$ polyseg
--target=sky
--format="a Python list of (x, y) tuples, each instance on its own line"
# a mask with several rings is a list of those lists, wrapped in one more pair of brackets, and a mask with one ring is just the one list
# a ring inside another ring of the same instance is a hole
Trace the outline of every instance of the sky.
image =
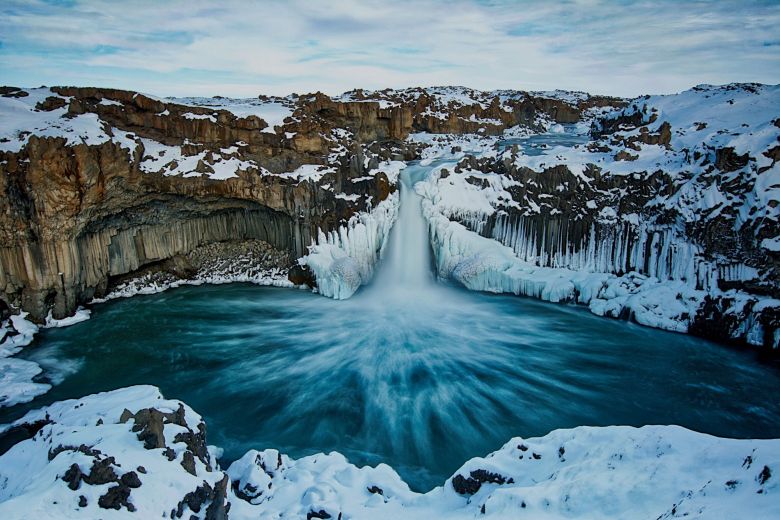
[(780, 0), (767, 1), (467, 0), (292, 0), (224, 1), (103, 0), (0, 0), (0, 84), (20, 86), (65, 85), (113, 87), (160, 95), (245, 97), (321, 91), (335, 94), (355, 88), (375, 89), (443, 85), (461, 85), (484, 90), (503, 89), (536, 90), (566, 89), (621, 96), (677, 92), (701, 83), (758, 82), (780, 84)]

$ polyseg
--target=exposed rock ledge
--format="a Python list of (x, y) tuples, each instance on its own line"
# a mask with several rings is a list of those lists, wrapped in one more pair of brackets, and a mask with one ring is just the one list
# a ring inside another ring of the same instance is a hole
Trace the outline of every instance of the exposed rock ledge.
[(17, 519), (84, 518), (252, 519), (269, 517), (352, 519), (511, 518), (735, 518), (772, 519), (780, 517), (780, 478), (780, 440), (738, 440), (718, 438), (673, 426), (581, 428), (555, 431), (541, 438), (515, 438), (487, 457), (471, 459), (439, 488), (423, 494), (413, 492), (388, 465), (357, 468), (338, 453), (314, 455), (295, 460), (273, 449), (251, 450), (223, 471), (217, 459), (221, 450), (207, 444), (205, 423), (197, 413), (180, 401), (166, 399), (152, 386), (137, 386), (52, 404), (0, 429), (0, 517)]

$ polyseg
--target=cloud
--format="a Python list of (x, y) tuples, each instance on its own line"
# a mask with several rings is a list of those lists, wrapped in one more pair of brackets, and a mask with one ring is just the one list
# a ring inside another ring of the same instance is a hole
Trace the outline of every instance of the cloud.
[(222, 95), (245, 96), (321, 90), (334, 94), (349, 89), (459, 84), (480, 88), (552, 89), (561, 88), (620, 95), (678, 91), (699, 83), (742, 81), (780, 82), (780, 58), (775, 28), (780, 25), (780, 6), (775, 2), (726, 1), (654, 2), (461, 0), (430, 0), (306, 2), (302, 0), (251, 2), (228, 0), (222, 2), (141, 0), (130, 3), (102, 0), (40, 1), (5, 0), (0, 11), (0, 83), (23, 85), (50, 84), (97, 85), (140, 90), (162, 95)]

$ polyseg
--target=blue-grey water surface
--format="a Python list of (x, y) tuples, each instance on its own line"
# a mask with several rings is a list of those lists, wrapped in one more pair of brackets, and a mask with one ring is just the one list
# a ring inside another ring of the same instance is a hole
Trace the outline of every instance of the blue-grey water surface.
[(366, 291), (342, 303), (300, 290), (234, 284), (180, 288), (156, 295), (135, 297), (95, 306), (92, 319), (67, 328), (45, 330), (23, 355), (41, 363), (58, 385), (32, 403), (2, 411), (0, 422), (52, 401), (142, 383), (158, 385), (167, 397), (182, 399), (204, 416), (209, 426), (209, 442), (225, 448), (225, 462), (237, 458), (248, 449), (274, 447), (295, 457), (322, 451), (340, 450), (355, 464), (390, 463), (415, 489), (428, 489), (441, 483), (468, 458), (492, 452), (513, 436), (539, 436), (554, 429), (586, 425), (678, 424), (700, 431), (728, 437), (780, 437), (780, 407), (776, 398), (780, 377), (775, 367), (760, 362), (752, 352), (736, 350), (695, 338), (594, 316), (583, 309), (514, 297), (478, 294), (445, 287), (432, 291), (431, 297), (404, 306), (386, 305)]
[(207, 419), (209, 442), (224, 448), (223, 466), (250, 449), (276, 448), (294, 457), (336, 449), (358, 465), (386, 462), (395, 468), (413, 489), (426, 490), (440, 484), (469, 458), (490, 453), (514, 436), (541, 436), (554, 429), (588, 425), (676, 424), (722, 437), (780, 437), (780, 405), (775, 394), (780, 386), (780, 372), (775, 365), (758, 359), (754, 351), (733, 349), (695, 338), (595, 316), (580, 307), (546, 303), (524, 298), (473, 293), (433, 282), (427, 229), (413, 185), (442, 162), (427, 166), (413, 164), (402, 173), (400, 212), (375, 281), (347, 301), (335, 301), (306, 291), (240, 284), (188, 287), (96, 305), (91, 320), (65, 328), (44, 330), (21, 355), (40, 363), (55, 386), (49, 393), (25, 405), (0, 411), (0, 424), (21, 415), (25, 410), (59, 400), (136, 384), (156, 384), (167, 397), (184, 400)]

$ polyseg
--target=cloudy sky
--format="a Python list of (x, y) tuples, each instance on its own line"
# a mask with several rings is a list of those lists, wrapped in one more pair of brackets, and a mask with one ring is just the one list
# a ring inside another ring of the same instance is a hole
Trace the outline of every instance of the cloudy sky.
[(310, 0), (223, 1), (105, 0), (1, 0), (0, 5), (0, 84), (27, 86), (64, 84), (104, 86), (137, 90), (160, 95), (209, 95), (247, 96), (321, 90), (333, 94), (350, 89), (442, 85), (463, 85), (483, 89), (509, 88), (530, 90), (571, 89), (618, 95), (675, 92), (697, 84), (742, 81), (780, 83), (780, 1), (624, 1), (576, 0), (555, 2), (539, 0)]

